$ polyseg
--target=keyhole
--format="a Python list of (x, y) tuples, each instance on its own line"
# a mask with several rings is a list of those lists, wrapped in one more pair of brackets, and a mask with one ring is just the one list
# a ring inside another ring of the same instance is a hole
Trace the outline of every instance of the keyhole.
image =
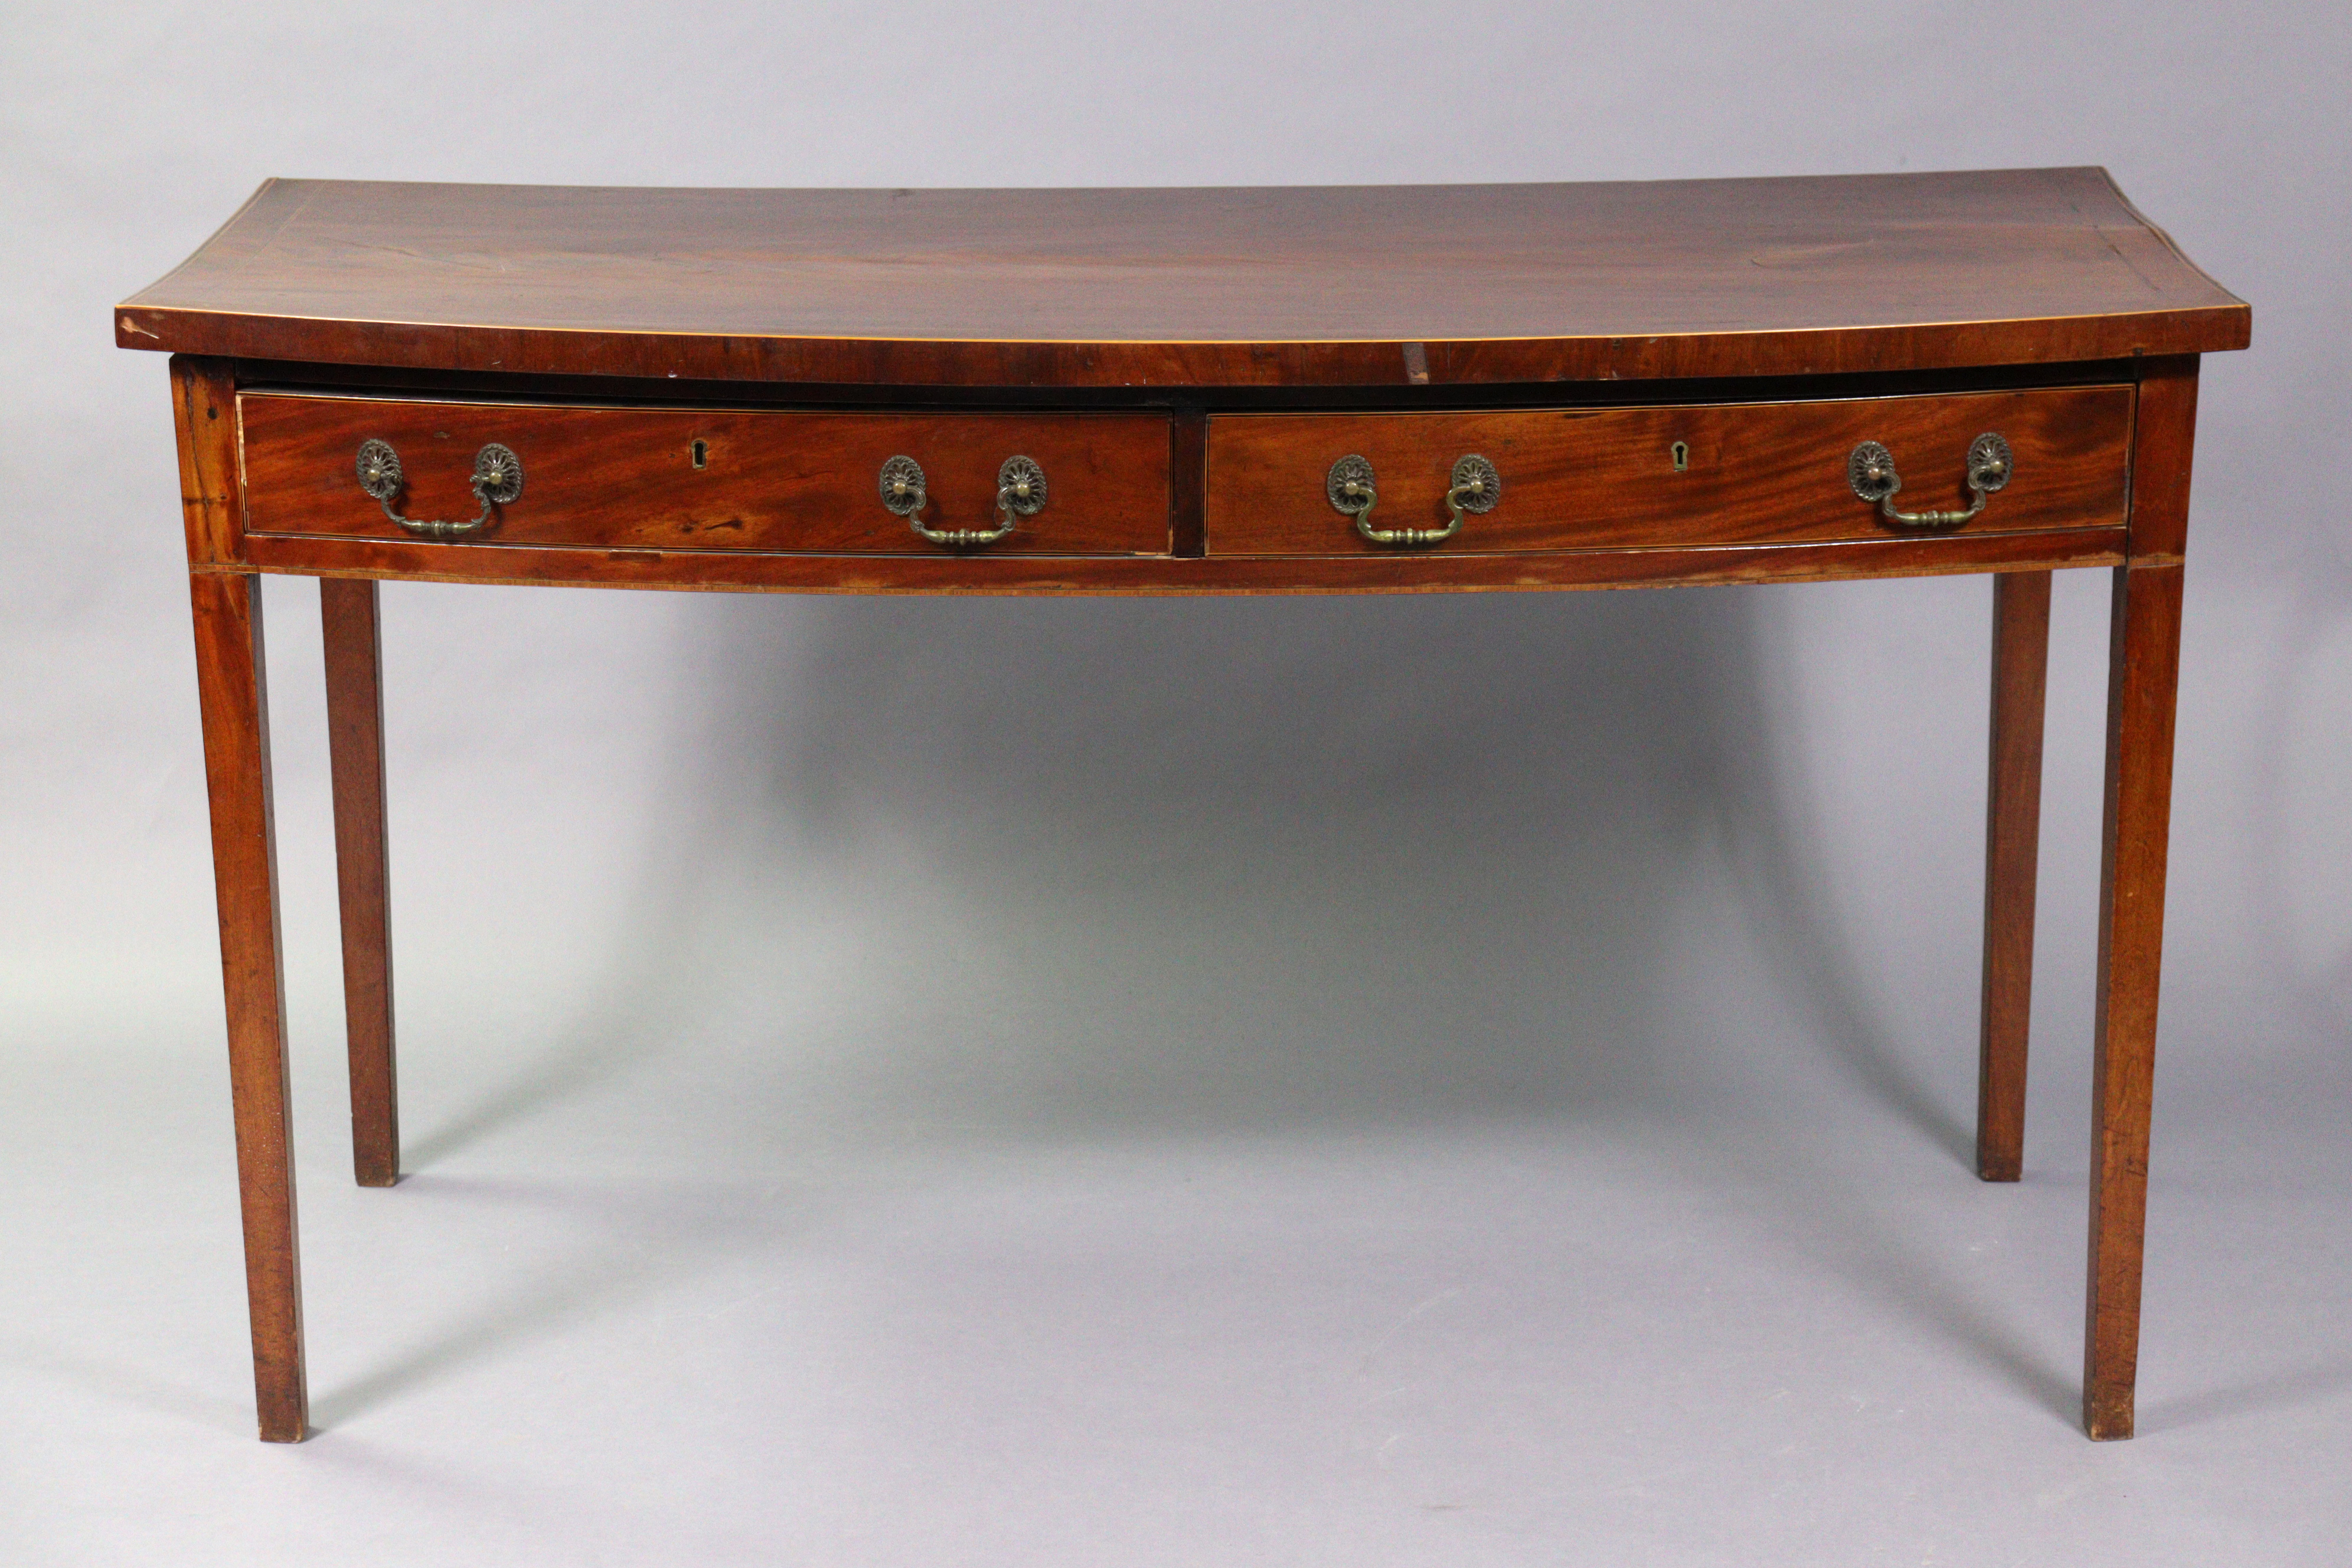
[(695, 439), (690, 446), (692, 467), (697, 469), (706, 468), (708, 453), (707, 443), (701, 439)]
[(1684, 472), (1687, 470), (1688, 465), (1689, 449), (1686, 443), (1678, 440), (1671, 444), (1670, 450), (1674, 472)]

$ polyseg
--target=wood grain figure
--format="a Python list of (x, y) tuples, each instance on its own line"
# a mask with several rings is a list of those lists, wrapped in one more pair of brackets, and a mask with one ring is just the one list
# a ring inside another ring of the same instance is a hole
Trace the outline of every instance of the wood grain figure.
[(1415, 529), (1444, 525), (1451, 469), (1465, 455), (1490, 458), (1502, 484), (1493, 510), (1469, 516), (1456, 536), (1432, 549), (1449, 553), (1802, 543), (1912, 536), (1850, 487), (1847, 462), (1857, 445), (1875, 439), (1895, 451), (1905, 484), (1895, 500), (1903, 509), (1961, 509), (1967, 502), (1965, 454), (1980, 433), (2000, 433), (2015, 450), (2015, 476), (1962, 531), (1970, 534), (2118, 527), (2125, 518), (2133, 393), (2127, 385), (1854, 401), (1436, 414), (1227, 416), (1210, 420), (1206, 542), (1209, 555), (1383, 554), (1326, 495), (1326, 476), (1336, 458), (1361, 455), (1378, 475), (1376, 519)]
[(117, 343), (219, 356), (539, 374), (919, 386), (1442, 386), (1519, 382), (1827, 374), (1894, 366), (1940, 368), (2192, 353), (2245, 346), (2249, 313), (2136, 213), (2102, 170), (2080, 169), (1604, 184), (1095, 190), (662, 190), (272, 180), (183, 267), (116, 308)]

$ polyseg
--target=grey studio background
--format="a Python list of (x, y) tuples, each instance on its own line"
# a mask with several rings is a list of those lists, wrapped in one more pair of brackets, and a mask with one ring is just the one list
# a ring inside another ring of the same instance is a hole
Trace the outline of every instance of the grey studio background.
[[(2331, 5), (357, 6), (13, 5), (0, 22), (0, 1559), (11, 1563), (2339, 1563), (2352, 1519), (2352, 1144), (2342, 1126), (2352, 1081), (2352, 548), (2347, 548), (2347, 31)], [(1984, 580), (1636, 594), (1241, 601), (888, 601), (390, 586), (383, 594), (405, 1182), (391, 1193), (351, 1185), (315, 588), (273, 578), (267, 610), (316, 1438), (290, 1451), (254, 1442), (204, 795), (163, 363), (111, 348), (107, 307), (179, 261), (268, 174), (711, 185), (1199, 184), (1648, 178), (2097, 163), (2256, 313), (2255, 349), (2206, 363), (2188, 605), (2137, 1440), (2095, 1447), (2075, 1427), (2106, 575), (2060, 574), (2053, 630), (2028, 1177), (2011, 1189), (1970, 1175), (1990, 591)]]

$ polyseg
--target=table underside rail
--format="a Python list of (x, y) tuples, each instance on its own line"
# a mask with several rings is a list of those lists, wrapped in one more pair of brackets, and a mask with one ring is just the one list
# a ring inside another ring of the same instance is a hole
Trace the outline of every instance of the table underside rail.
[(1307, 594), (1564, 589), (1810, 581), (2112, 566), (2125, 561), (2129, 533), (2122, 527), (1933, 536), (1809, 544), (1636, 549), (1502, 554), (1450, 552), (1366, 557), (1136, 558), (1012, 557), (965, 553), (915, 557), (614, 550), (247, 535), (247, 563), (222, 570), (432, 581), (731, 591), (1032, 595)]

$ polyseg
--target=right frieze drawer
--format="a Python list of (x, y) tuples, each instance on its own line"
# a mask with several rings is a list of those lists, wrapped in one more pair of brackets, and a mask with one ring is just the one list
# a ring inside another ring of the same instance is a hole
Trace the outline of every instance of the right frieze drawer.
[(1788, 402), (1389, 414), (1240, 414), (1212, 416), (1207, 437), (1206, 550), (1212, 556), (1283, 556), (1429, 552), (1488, 552), (1801, 542), (2122, 526), (2126, 519), (2133, 388), (2124, 384), (2028, 390)]

